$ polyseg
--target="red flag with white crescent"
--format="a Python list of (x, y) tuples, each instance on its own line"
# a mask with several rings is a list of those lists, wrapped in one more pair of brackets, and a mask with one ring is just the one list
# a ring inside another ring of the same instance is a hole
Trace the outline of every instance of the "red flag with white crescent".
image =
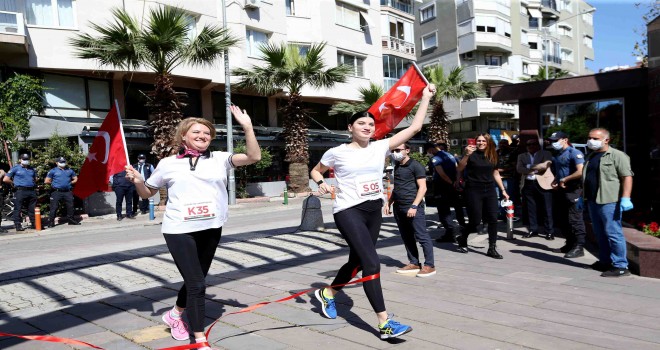
[(97, 132), (96, 136), (91, 145), (86, 159), (82, 167), (78, 176), (78, 180), (72, 193), (82, 199), (83, 199), (98, 191), (108, 191), (108, 184), (110, 176), (125, 170), (125, 166), (129, 164), (121, 120), (115, 103), (113, 107), (107, 115), (101, 126)]
[(425, 78), (413, 64), (407, 71), (376, 103), (374, 103), (368, 111), (375, 116), (375, 129), (374, 139), (381, 139), (394, 129), (408, 114), (422, 97), (422, 93), (424, 89), (428, 84)]

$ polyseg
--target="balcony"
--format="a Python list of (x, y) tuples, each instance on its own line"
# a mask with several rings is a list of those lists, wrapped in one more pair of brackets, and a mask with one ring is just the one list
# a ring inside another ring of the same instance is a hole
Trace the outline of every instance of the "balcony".
[(486, 81), (506, 83), (513, 83), (513, 71), (509, 69), (504, 68), (500, 66), (480, 65), (476, 65), (474, 66), (469, 66), (464, 68), (464, 72), (466, 81)]
[(462, 113), (464, 118), (479, 116), (485, 113), (488, 114), (501, 114), (514, 115), (516, 112), (516, 105), (494, 102), (489, 98), (479, 98), (471, 100), (462, 102)]
[(488, 50), (498, 52), (512, 52), (511, 42), (510, 38), (496, 33), (478, 32), (473, 32), (459, 37), (459, 42), (458, 49), (459, 53), (463, 53), (478, 50)]
[(412, 0), (380, 0), (381, 6), (388, 6), (408, 14), (413, 15), (413, 9)]
[(398, 38), (389, 36), (382, 36), (382, 48), (384, 49), (383, 54), (392, 54), (401, 56), (403, 54), (404, 57), (413, 60), (415, 59), (415, 44), (411, 42), (408, 42)]
[(28, 47), (25, 29), (23, 13), (0, 11), (0, 51), (4, 54), (26, 54), (28, 51)]

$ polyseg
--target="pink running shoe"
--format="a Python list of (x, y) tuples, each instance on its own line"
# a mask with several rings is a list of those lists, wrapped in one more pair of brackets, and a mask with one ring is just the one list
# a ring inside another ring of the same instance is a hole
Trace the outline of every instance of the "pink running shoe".
[(176, 340), (182, 341), (189, 340), (190, 336), (187, 327), (185, 323), (182, 318), (176, 319), (171, 317), (169, 309), (162, 316), (162, 321), (170, 327), (171, 336)]

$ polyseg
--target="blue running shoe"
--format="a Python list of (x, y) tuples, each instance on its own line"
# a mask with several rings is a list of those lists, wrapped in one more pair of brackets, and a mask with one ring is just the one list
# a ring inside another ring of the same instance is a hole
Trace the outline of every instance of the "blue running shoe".
[(397, 322), (392, 319), (393, 315), (390, 315), (386, 323), (381, 328), (379, 325), (380, 336), (382, 340), (384, 340), (397, 337), (412, 331), (412, 327), (405, 325), (401, 324)]
[(315, 295), (317, 299), (321, 304), (323, 313), (327, 318), (334, 319), (337, 317), (337, 313), (334, 298), (332, 299), (324, 297), (322, 293), (323, 289), (315, 290)]

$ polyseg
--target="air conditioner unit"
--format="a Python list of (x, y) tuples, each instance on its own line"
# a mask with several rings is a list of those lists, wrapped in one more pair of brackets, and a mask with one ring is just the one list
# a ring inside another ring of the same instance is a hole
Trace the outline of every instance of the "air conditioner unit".
[(261, 4), (261, 0), (245, 0), (245, 4), (244, 8), (249, 9), (256, 9), (260, 8)]
[(475, 60), (474, 59), (474, 52), (470, 51), (472, 52), (467, 52), (462, 54), (463, 59), (467, 61)]
[(459, 140), (457, 139), (451, 139), (450, 141), (450, 145), (453, 146), (458, 146), (459, 142)]

